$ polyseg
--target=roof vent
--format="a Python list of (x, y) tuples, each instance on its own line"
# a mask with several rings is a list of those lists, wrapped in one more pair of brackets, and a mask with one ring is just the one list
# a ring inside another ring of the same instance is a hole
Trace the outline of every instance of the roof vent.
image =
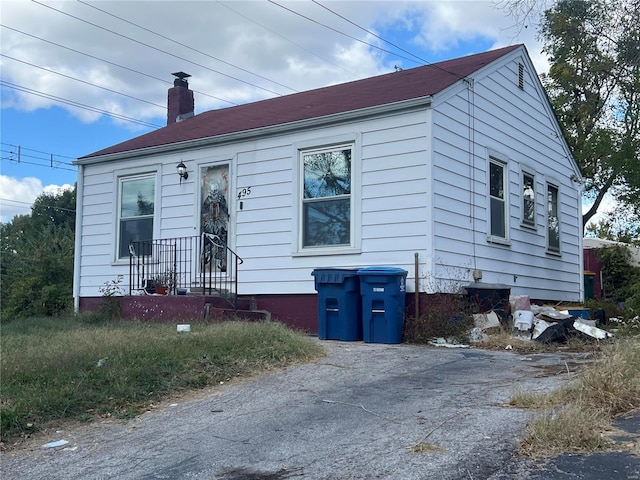
[(176, 87), (180, 86), (181, 87), (188, 88), (188, 83), (185, 79), (191, 77), (191, 75), (184, 72), (176, 72), (171, 74), (176, 77), (177, 77), (174, 81), (174, 86)]
[(524, 65), (521, 63), (519, 63), (518, 67), (518, 87), (523, 90), (524, 90)]

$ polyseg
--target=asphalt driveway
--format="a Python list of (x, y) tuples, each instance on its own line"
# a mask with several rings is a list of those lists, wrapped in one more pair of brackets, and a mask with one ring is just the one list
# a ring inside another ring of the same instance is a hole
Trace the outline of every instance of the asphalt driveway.
[[(562, 384), (582, 357), (565, 354), (516, 355), (510, 352), (325, 341), (327, 356), (314, 363), (293, 367), (247, 380), (232, 381), (192, 397), (168, 403), (131, 421), (110, 420), (51, 433), (31, 446), (1, 454), (2, 479), (205, 479), (209, 480), (282, 479), (421, 479), (556, 478), (535, 476), (536, 462), (514, 456), (530, 413), (507, 406), (510, 395), (519, 390), (546, 391)], [(69, 442), (56, 448), (42, 448), (45, 443), (58, 440)]]

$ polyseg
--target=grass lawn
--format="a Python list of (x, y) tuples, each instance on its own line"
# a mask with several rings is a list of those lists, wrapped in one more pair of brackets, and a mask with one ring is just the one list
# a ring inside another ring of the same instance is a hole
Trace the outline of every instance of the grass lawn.
[(2, 324), (0, 371), (0, 412), (2, 440), (7, 441), (15, 436), (37, 430), (49, 421), (68, 418), (89, 421), (97, 416), (132, 417), (144, 411), (148, 405), (181, 390), (200, 388), (233, 378), (316, 358), (322, 355), (322, 349), (318, 343), (277, 323), (228, 322), (213, 324), (191, 324), (191, 333), (177, 333), (175, 324), (157, 324), (122, 322), (95, 324), (85, 322), (82, 317), (18, 319)]

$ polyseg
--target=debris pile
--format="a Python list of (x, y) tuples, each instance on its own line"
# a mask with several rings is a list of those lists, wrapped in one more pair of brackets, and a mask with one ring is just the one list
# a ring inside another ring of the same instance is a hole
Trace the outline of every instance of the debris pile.
[(602, 340), (612, 337), (612, 334), (596, 326), (596, 320), (590, 319), (590, 311), (587, 309), (573, 309), (559, 310), (550, 306), (534, 306), (531, 307), (534, 315), (534, 326), (531, 331), (531, 339), (535, 340), (542, 343), (553, 343), (555, 342), (564, 343), (573, 337), (578, 337)]
[[(595, 312), (594, 319), (591, 319), (590, 310), (578, 307), (561, 310), (553, 306), (546, 306), (532, 305), (528, 296), (511, 296), (509, 300), (512, 314), (514, 334), (522, 340), (534, 340), (541, 343), (565, 343), (571, 338), (578, 337), (589, 339), (603, 340), (612, 337), (612, 334), (596, 326), (605, 322), (599, 312)], [(472, 342), (478, 342), (487, 338), (486, 331), (491, 328), (501, 326), (500, 321), (495, 312), (489, 312), (474, 315), (475, 328), (471, 330), (469, 337)]]

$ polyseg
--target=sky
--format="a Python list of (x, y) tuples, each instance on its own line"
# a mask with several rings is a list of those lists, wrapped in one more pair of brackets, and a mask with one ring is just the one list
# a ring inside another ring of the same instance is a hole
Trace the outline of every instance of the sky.
[(72, 160), (166, 125), (167, 90), (173, 85), (173, 71), (190, 73), (189, 86), (195, 93), (195, 113), (359, 79), (515, 44), (524, 44), (539, 74), (548, 71), (547, 60), (536, 37), (536, 26), (519, 27), (503, 8), (505, 0), (373, 1), (282, 1), (84, 1), (0, 0), (0, 134), (2, 156), (0, 166), (0, 221), (7, 222), (16, 214), (28, 214), (33, 200), (43, 192), (51, 193), (74, 185), (77, 174)]

